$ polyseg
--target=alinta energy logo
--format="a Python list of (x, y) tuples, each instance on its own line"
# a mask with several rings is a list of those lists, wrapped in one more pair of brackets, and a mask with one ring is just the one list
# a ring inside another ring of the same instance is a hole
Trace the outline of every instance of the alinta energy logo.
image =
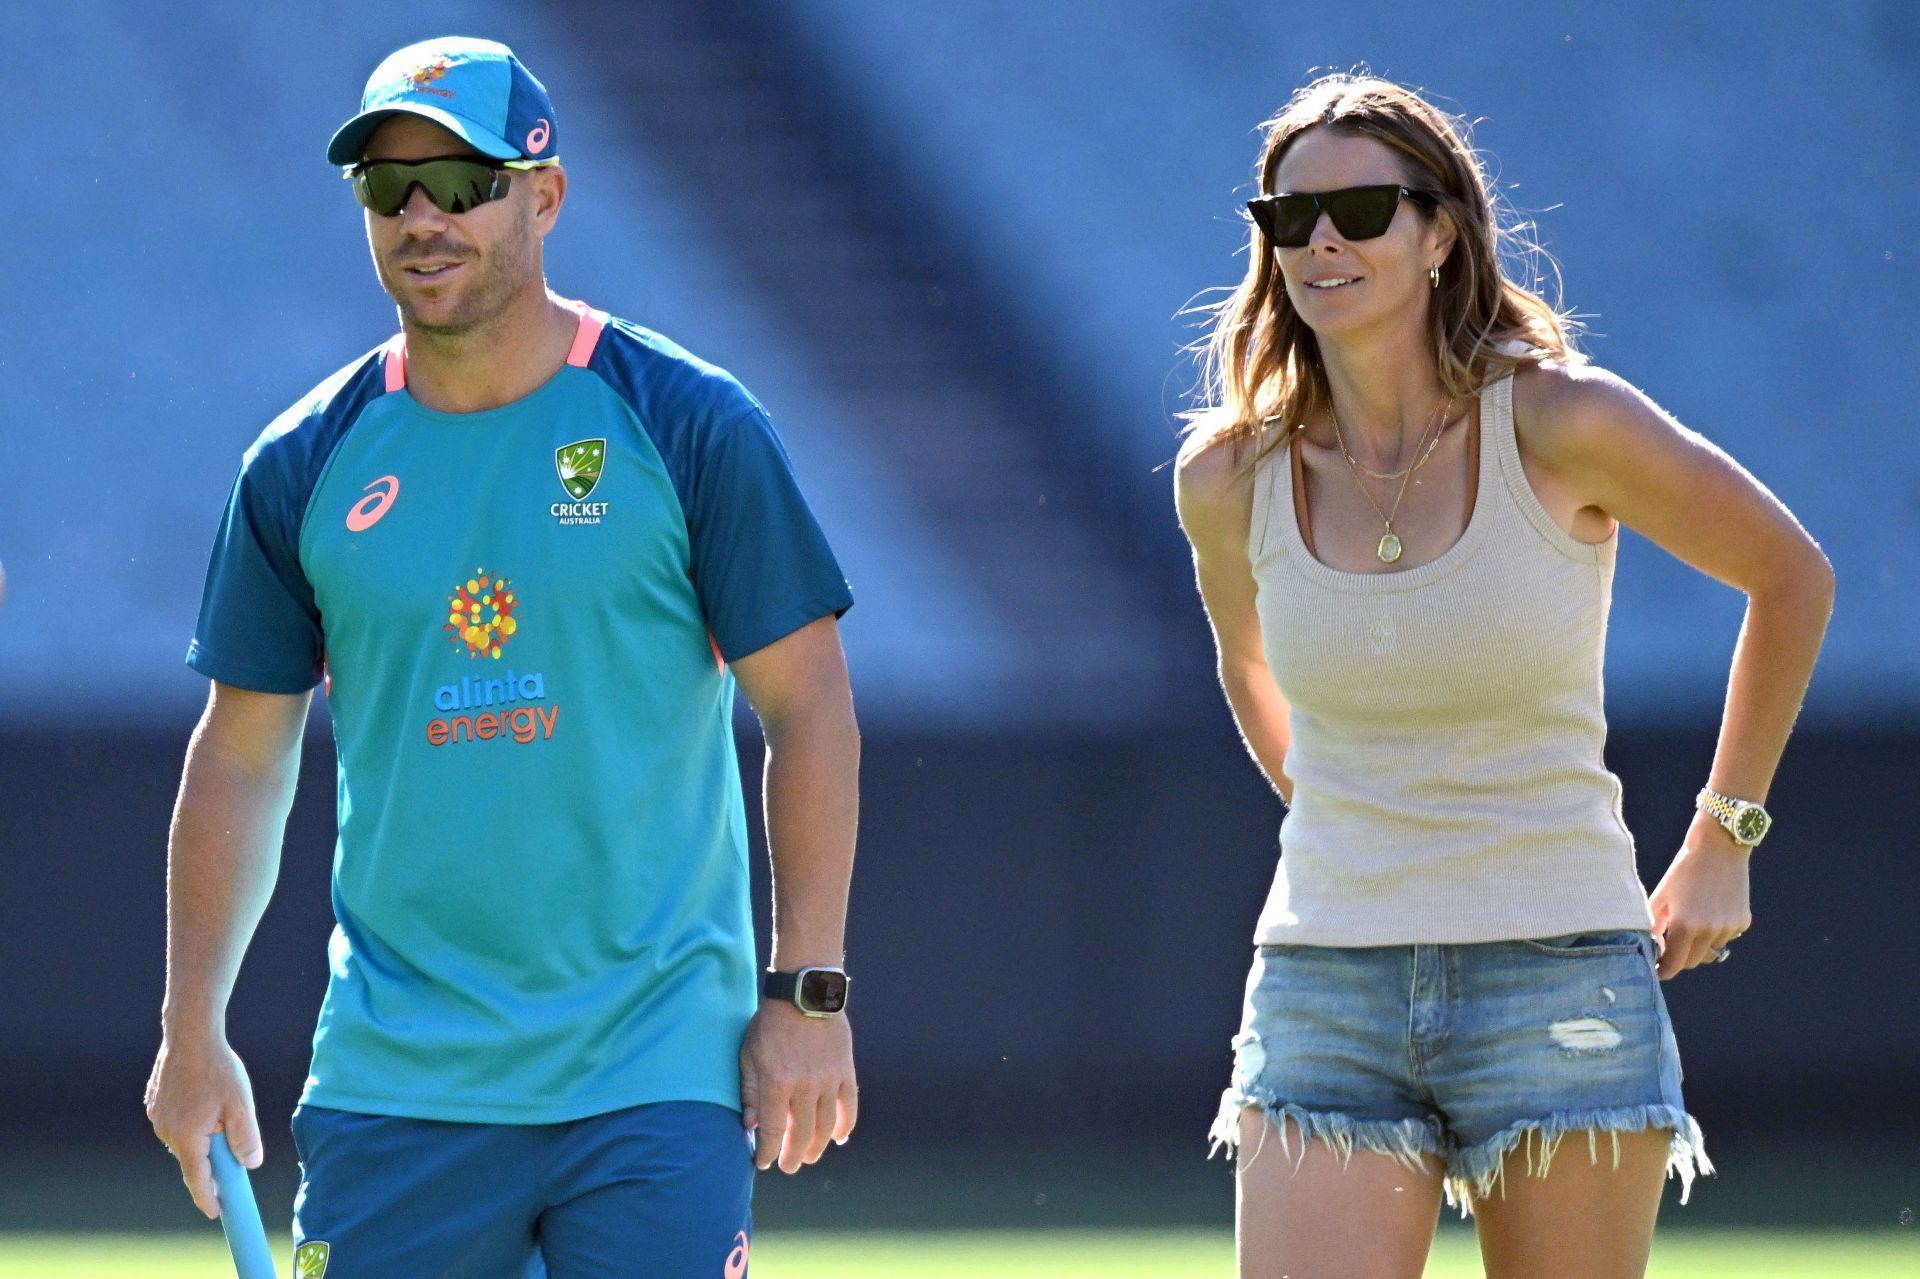
[[(432, 747), (498, 740), (525, 744), (552, 739), (560, 707), (548, 703), (543, 673), (521, 673), (508, 667), (501, 676), (469, 675), (434, 690), (433, 705), (439, 713), (426, 724), (426, 737)], [(447, 596), (447, 620), (442, 629), (470, 660), (498, 661), (520, 629), (518, 596), (510, 579), (477, 566), (473, 575)]]
[(424, 65), (407, 74), (406, 78), (410, 91), (449, 98), (458, 96), (453, 91), (435, 86), (434, 82), (443, 78), (451, 68), (446, 57), (442, 56)]
[(488, 656), (496, 660), (500, 658), (504, 647), (518, 631), (518, 621), (513, 614), (518, 600), (507, 578), (490, 574), (483, 568), (476, 568), (475, 575), (448, 596), (449, 616), (443, 630), (448, 632), (456, 646), (464, 646), (470, 659)]
[(561, 485), (572, 501), (552, 503), (550, 513), (561, 525), (598, 525), (611, 506), (606, 502), (589, 502), (585, 500), (599, 484), (604, 468), (606, 439), (587, 439), (565, 445), (555, 451), (555, 466)]

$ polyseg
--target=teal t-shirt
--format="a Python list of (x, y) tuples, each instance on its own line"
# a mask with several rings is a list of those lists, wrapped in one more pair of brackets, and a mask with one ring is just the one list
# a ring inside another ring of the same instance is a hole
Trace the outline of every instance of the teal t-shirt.
[(658, 1100), (699, 1100), (739, 1107), (738, 1048), (757, 999), (743, 798), (731, 730), (731, 662), (853, 602), (763, 409), (734, 379), (654, 334), (584, 308), (569, 363), (529, 396), (495, 410), (455, 415), (428, 410), (408, 394), (400, 339), (349, 365), (271, 425), (246, 455), (217, 538), (189, 664), (208, 677), (254, 691), (302, 693), (324, 677), (339, 755), (329, 979), (303, 1102), (351, 1111), (465, 1122), (552, 1123)]

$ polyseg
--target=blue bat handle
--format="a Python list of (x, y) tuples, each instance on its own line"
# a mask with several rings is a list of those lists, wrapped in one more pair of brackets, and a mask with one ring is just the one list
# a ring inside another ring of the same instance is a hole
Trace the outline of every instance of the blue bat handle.
[(223, 1131), (212, 1134), (209, 1154), (220, 1200), (222, 1224), (239, 1279), (277, 1279), (269, 1246), (247, 1171), (233, 1154)]

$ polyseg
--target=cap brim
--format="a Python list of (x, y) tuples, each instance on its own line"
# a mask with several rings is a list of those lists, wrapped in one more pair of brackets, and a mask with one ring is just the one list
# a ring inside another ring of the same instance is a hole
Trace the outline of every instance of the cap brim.
[(523, 158), (523, 152), (502, 138), (476, 127), (462, 118), (435, 106), (423, 103), (408, 103), (384, 106), (363, 112), (351, 119), (334, 134), (327, 147), (327, 162), (343, 167), (357, 164), (361, 161), (365, 146), (382, 121), (394, 115), (407, 114), (427, 119), (445, 128), (483, 154), (496, 159)]

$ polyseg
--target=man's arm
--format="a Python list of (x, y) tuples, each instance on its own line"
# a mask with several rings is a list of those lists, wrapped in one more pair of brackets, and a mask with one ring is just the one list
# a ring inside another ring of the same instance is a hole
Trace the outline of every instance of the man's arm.
[(162, 1012), (163, 1039), (147, 1088), (146, 1110), (156, 1132), (177, 1158), (195, 1203), (208, 1218), (220, 1215), (208, 1154), (210, 1135), (223, 1128), (241, 1163), (256, 1168), (264, 1156), (249, 1081), (225, 1034), (226, 1005), (248, 943), (272, 894), (287, 814), (291, 805), (310, 693), (290, 695), (252, 692), (216, 682), (190, 744), (169, 839), (167, 986)]
[[(846, 912), (857, 825), (859, 740), (836, 620), (826, 616), (733, 663), (734, 674), (761, 722), (767, 745), (763, 797), (773, 876), (773, 967), (788, 971), (810, 965), (838, 965), (843, 962)], [(830, 1139), (844, 1143), (858, 1118), (850, 1026), (844, 1013), (830, 1018), (809, 1018), (788, 1002), (765, 1001), (751, 1022), (741, 1051), (743, 1123), (758, 1130), (757, 1164), (763, 1170), (776, 1163), (788, 1174), (817, 1161)]]

